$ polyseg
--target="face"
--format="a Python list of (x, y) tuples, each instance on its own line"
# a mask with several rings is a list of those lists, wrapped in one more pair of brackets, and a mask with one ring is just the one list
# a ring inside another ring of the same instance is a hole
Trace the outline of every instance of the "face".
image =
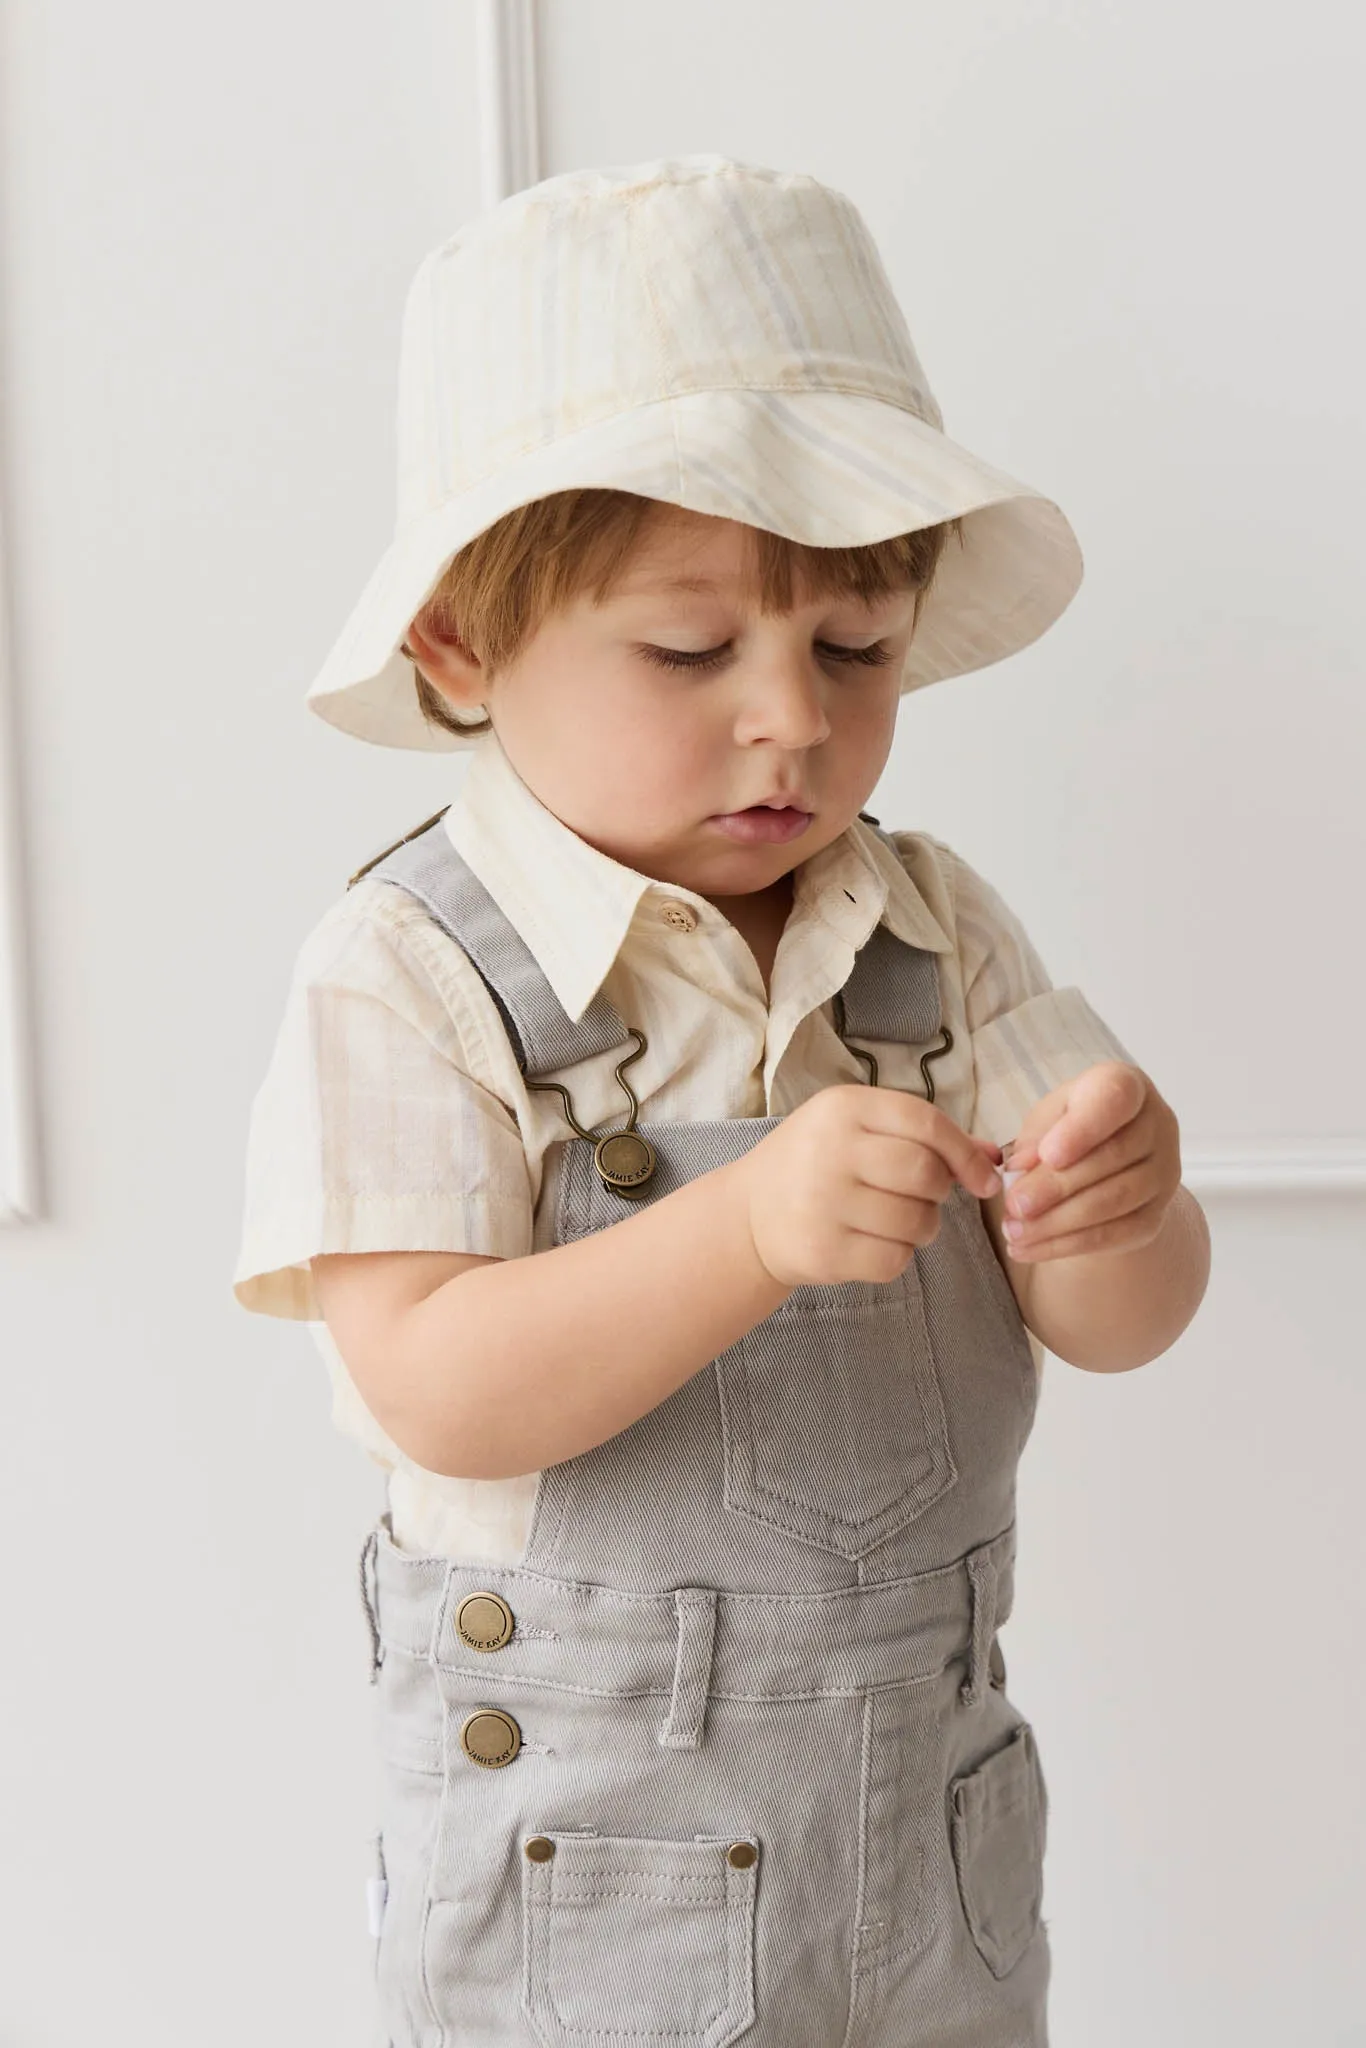
[(814, 598), (796, 584), (792, 612), (763, 618), (744, 592), (752, 529), (668, 506), (653, 514), (630, 561), (601, 606), (588, 593), (545, 621), (512, 663), (490, 680), (470, 654), (410, 626), (408, 638), (425, 676), (463, 712), (484, 704), (509, 761), (540, 801), (583, 839), (632, 869), (719, 903), (783, 889), (791, 871), (838, 837), (872, 795), (890, 749), (899, 700), (899, 678), (912, 633), (914, 593), (910, 588), (878, 601)]

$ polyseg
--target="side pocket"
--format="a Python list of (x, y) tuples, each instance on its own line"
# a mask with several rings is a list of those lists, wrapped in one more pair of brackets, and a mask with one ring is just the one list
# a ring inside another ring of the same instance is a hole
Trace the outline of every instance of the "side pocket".
[(758, 1848), (752, 1838), (696, 1837), (684, 1840), (546, 1832), (522, 1837), (523, 1955), (522, 2007), (538, 2039), (549, 2048), (610, 2036), (617, 2043), (650, 2043), (666, 2036), (672, 2048), (723, 2048), (749, 2029), (755, 2018), (753, 1946)]
[(1047, 1816), (1047, 1792), (1030, 1725), (1021, 1721), (1007, 1742), (970, 1771), (954, 1779), (950, 1787), (953, 1855), (965, 1918), (977, 1949), (996, 1978), (1004, 1977), (1016, 1964), (1036, 1932), (1040, 1917)]

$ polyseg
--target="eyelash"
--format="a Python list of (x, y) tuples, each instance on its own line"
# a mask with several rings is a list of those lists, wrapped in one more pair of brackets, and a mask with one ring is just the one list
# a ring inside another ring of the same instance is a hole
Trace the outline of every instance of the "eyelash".
[[(726, 648), (694, 655), (642, 644), (638, 652), (655, 666), (666, 669), (704, 671), (718, 667), (725, 656)], [(833, 657), (843, 661), (871, 666), (882, 666), (892, 660), (892, 651), (883, 643), (876, 643), (864, 649), (836, 647), (831, 643), (816, 643), (824, 646)]]

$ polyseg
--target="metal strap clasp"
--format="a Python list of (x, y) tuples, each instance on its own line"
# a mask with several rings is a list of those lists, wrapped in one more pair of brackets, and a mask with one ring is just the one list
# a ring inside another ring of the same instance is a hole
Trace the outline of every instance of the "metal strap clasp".
[(655, 1172), (657, 1161), (655, 1150), (636, 1128), (640, 1105), (623, 1071), (642, 1056), (648, 1042), (643, 1032), (628, 1026), (637, 1046), (616, 1067), (615, 1076), (629, 1098), (630, 1112), (625, 1127), (598, 1137), (579, 1123), (567, 1090), (559, 1082), (525, 1082), (526, 1088), (558, 1093), (561, 1097), (568, 1122), (579, 1137), (594, 1142), (594, 1165), (604, 1185), (623, 1199), (636, 1199)]

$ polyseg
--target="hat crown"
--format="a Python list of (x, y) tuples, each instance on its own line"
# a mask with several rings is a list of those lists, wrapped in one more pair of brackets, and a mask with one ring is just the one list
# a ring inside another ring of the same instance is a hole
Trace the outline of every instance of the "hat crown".
[(517, 459), (638, 407), (707, 390), (836, 391), (882, 399), (941, 429), (942, 419), (875, 243), (851, 200), (808, 175), (776, 171), (708, 152), (632, 166), (570, 171), (521, 190), (459, 230), (422, 260), (406, 299), (399, 355), (397, 526), (420, 519)]

